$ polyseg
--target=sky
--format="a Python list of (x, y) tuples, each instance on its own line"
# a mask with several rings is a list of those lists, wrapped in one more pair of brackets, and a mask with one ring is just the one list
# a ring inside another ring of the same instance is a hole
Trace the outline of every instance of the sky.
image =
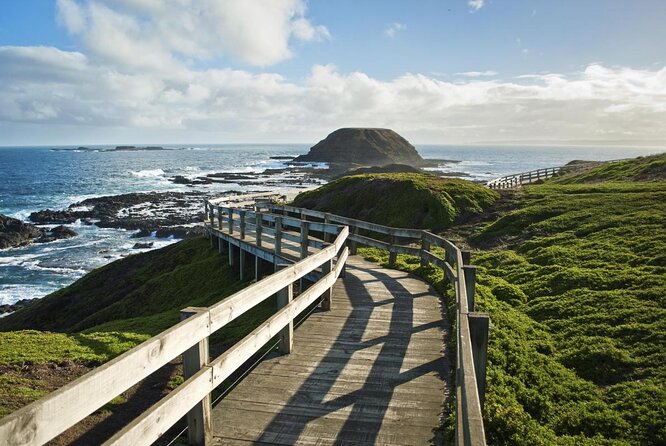
[(0, 2), (0, 145), (263, 143), (314, 143), (339, 127), (390, 127), (417, 144), (593, 144), (666, 145), (666, 0), (84, 0), (7, 0)]

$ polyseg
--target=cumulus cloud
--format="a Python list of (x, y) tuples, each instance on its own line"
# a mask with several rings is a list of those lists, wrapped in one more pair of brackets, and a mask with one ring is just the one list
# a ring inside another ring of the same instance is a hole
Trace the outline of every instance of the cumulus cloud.
[(492, 77), (498, 75), (497, 71), (487, 70), (485, 71), (474, 71), (455, 73), (460, 76), (471, 77)]
[[(146, 135), (164, 135), (178, 130), (190, 138), (201, 140), (203, 135), (225, 135), (237, 141), (313, 140), (340, 126), (378, 126), (394, 128), (417, 140), (432, 142), (457, 142), (518, 140), (625, 139), (629, 134), (638, 139), (666, 141), (666, 67), (653, 70), (613, 68), (594, 63), (575, 74), (528, 74), (509, 82), (476, 75), (463, 82), (447, 82), (419, 73), (408, 73), (390, 80), (380, 80), (360, 72), (343, 73), (331, 65), (316, 65), (302, 82), (290, 81), (275, 73), (256, 74), (245, 70), (180, 68), (158, 72), (147, 70), (123, 71), (78, 52), (70, 52), (48, 47), (20, 47), (0, 46), (0, 122), (66, 126), (70, 129), (140, 129)], [(146, 8), (160, 7), (147, 0), (133, 0)]]
[(396, 22), (389, 25), (384, 31), (386, 35), (392, 38), (396, 36), (399, 32), (406, 30), (407, 26), (405, 24), (399, 23)]
[(58, 0), (57, 7), (58, 22), (74, 35), (79, 37), (90, 55), (102, 61), (132, 68), (176, 69), (181, 62), (193, 59), (202, 60), (224, 57), (255, 66), (268, 66), (292, 57), (290, 45), (293, 41), (310, 42), (331, 38), (326, 26), (313, 24), (306, 16), (305, 0), (227, 0), (223, 2), (215, 0), (121, 0), (104, 2), (96, 0)]
[(468, 5), (473, 11), (477, 11), (484, 7), (485, 3), (485, 0), (468, 0)]

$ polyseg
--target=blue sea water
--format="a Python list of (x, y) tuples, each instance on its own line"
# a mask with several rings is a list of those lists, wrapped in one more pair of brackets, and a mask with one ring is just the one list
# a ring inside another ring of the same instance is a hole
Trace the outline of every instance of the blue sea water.
[[(189, 191), (187, 186), (173, 184), (167, 179), (176, 175), (197, 176), (215, 172), (261, 172), (266, 169), (285, 167), (285, 163), (269, 158), (273, 156), (294, 156), (306, 153), (310, 145), (199, 145), (180, 150), (181, 146), (163, 146), (170, 151), (107, 152), (103, 151), (54, 150), (50, 147), (0, 147), (0, 213), (25, 220), (31, 212), (47, 208), (60, 209), (86, 198), (132, 192), (165, 191)], [(67, 240), (0, 251), (0, 304), (15, 302), (19, 299), (41, 297), (69, 284), (89, 271), (130, 253), (135, 240), (130, 238), (131, 232), (117, 229), (105, 229), (79, 224), (74, 228), (80, 235)], [(443, 164), (439, 169), (446, 172), (459, 172), (472, 179), (489, 180), (502, 175), (564, 164), (573, 159), (602, 160), (617, 159), (663, 152), (663, 148), (642, 148), (474, 146), (417, 146), (418, 151), (426, 158), (458, 160), (456, 164)], [(207, 186), (203, 189), (212, 195), (228, 190), (258, 190), (261, 186), (219, 185)], [(159, 248), (175, 241), (155, 239), (154, 247)], [(301, 191), (285, 184), (280, 190), (290, 193)], [(108, 146), (90, 146), (102, 149), (112, 148)]]

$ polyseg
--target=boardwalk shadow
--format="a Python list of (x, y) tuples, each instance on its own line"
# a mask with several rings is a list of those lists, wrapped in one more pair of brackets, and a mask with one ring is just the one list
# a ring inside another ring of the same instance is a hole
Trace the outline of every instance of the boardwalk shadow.
[[(382, 429), (387, 413), (394, 418), (408, 418), (406, 411), (417, 409), (391, 404), (397, 386), (420, 376), (434, 372), (442, 375), (446, 360), (442, 358), (405, 370), (404, 358), (408, 350), (412, 334), (441, 324), (429, 324), (423, 327), (413, 327), (413, 296), (399, 281), (376, 268), (349, 267), (343, 283), (346, 292), (354, 297), (351, 311), (344, 322), (337, 338), (329, 350), (266, 428), (256, 444), (270, 443), (291, 444), (309, 437), (313, 431), (326, 435), (326, 443), (333, 439), (333, 444), (340, 445), (386, 443), (400, 443), (401, 438), (406, 441), (411, 433), (407, 423), (400, 432)], [(355, 383), (337, 381), (356, 353), (369, 354), (368, 370), (361, 370)], [(372, 330), (368, 330), (373, 308), (393, 304), (383, 335), (372, 336)], [(380, 282), (395, 297), (375, 302), (366, 284)], [(346, 418), (338, 416), (335, 421), (331, 420), (333, 412), (344, 409), (349, 413)], [(371, 358), (373, 352), (378, 350), (375, 358)], [(314, 425), (321, 424), (315, 429), (308, 429)], [(417, 436), (424, 438), (421, 431)], [(325, 424), (322, 418), (329, 418)]]

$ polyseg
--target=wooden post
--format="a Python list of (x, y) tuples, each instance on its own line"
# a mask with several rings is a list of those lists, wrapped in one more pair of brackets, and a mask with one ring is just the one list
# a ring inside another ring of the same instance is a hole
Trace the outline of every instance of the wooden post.
[(300, 253), (300, 258), (303, 259), (308, 256), (308, 244), (309, 238), (308, 231), (309, 227), (307, 221), (301, 221), (301, 230)]
[(240, 212), (239, 210), (240, 218), (240, 239), (244, 239), (245, 237), (245, 216), (246, 212), (245, 210), (241, 210)]
[(223, 223), (222, 208), (218, 206), (218, 229), (222, 230), (223, 226)]
[(226, 243), (222, 238), (218, 237), (218, 248), (219, 254), (224, 254), (225, 252)]
[(393, 267), (396, 263), (397, 257), (397, 253), (398, 252), (393, 249), (397, 244), (397, 237), (392, 235), (391, 240), (391, 244), (389, 256), (389, 266)]
[[(280, 337), (279, 348), (280, 353), (285, 354), (291, 353), (293, 349), (293, 318), (286, 327), (280, 331), (279, 336)], [(291, 282), (289, 285), (281, 290), (277, 294), (277, 308), (278, 310), (288, 305), (293, 299), (293, 285)], [(289, 265), (277, 264), (275, 269), (280, 269)]]
[(256, 245), (261, 248), (262, 242), (262, 224), (263, 222), (261, 213), (257, 213), (256, 216), (255, 224), (256, 240)]
[(323, 240), (325, 243), (329, 243), (331, 238), (331, 235), (327, 232), (326, 231), (327, 227), (325, 226), (330, 224), (330, 218), (328, 212), (324, 217), (324, 227)]
[(233, 208), (229, 207), (228, 210), (228, 219), (229, 217), (228, 223), (229, 233), (230, 235), (233, 234)]
[[(274, 251), (276, 256), (282, 255), (281, 254), (282, 229), (282, 217), (275, 217), (275, 232)], [(276, 261), (277, 263), (277, 258)]]
[(244, 281), (245, 280), (246, 254), (245, 250), (239, 247), (239, 275), (240, 281)]
[[(212, 444), (211, 413), (211, 398), (209, 394), (204, 399), (192, 408), (187, 414), (188, 438), (188, 444), (191, 445), (203, 446)], [(183, 353), (183, 372), (185, 381), (192, 376), (209, 363), (209, 346), (208, 336), (196, 344)], [(180, 319), (183, 320), (191, 316), (202, 312), (206, 312), (208, 308), (188, 307), (180, 311)]]
[[(357, 242), (355, 241), (351, 241), (350, 246), (350, 255), (356, 255), (357, 251)], [(354, 236), (358, 235), (359, 231), (358, 227), (354, 227), (352, 233)]]
[(476, 273), (477, 267), (470, 265), (464, 265), (463, 269), (465, 284), (467, 295), (468, 308), (468, 312), (475, 312), (475, 291)]
[[(321, 308), (326, 311), (331, 310), (332, 304), (332, 288), (328, 288), (322, 295)], [(322, 265), (322, 276), (324, 276), (331, 272), (332, 268), (332, 260), (329, 260)]]
[(230, 267), (234, 267), (235, 265), (235, 254), (234, 252), (235, 248), (233, 244), (229, 240), (228, 245), (228, 256), (229, 262), (228, 262)]
[(261, 268), (262, 263), (262, 259), (258, 256), (255, 255), (255, 270), (254, 268), (255, 274), (255, 281), (257, 281), (261, 280), (262, 270), (262, 266)]
[(468, 265), (470, 264), (471, 256), (471, 251), (467, 250), (461, 250), (461, 254), (463, 263), (463, 267), (464, 265)]
[(483, 411), (485, 396), (486, 376), (487, 356), (487, 352), (489, 333), (489, 317), (488, 313), (474, 313), (468, 314), (471, 343), (477, 384), (477, 389), (481, 407)]
[(422, 233), (421, 248), (421, 257), (420, 262), (421, 266), (426, 266), (428, 262), (425, 258), (424, 253), (424, 251), (430, 251), (431, 247), (431, 246), (430, 242), (426, 239), (426, 237), (425, 233)]

